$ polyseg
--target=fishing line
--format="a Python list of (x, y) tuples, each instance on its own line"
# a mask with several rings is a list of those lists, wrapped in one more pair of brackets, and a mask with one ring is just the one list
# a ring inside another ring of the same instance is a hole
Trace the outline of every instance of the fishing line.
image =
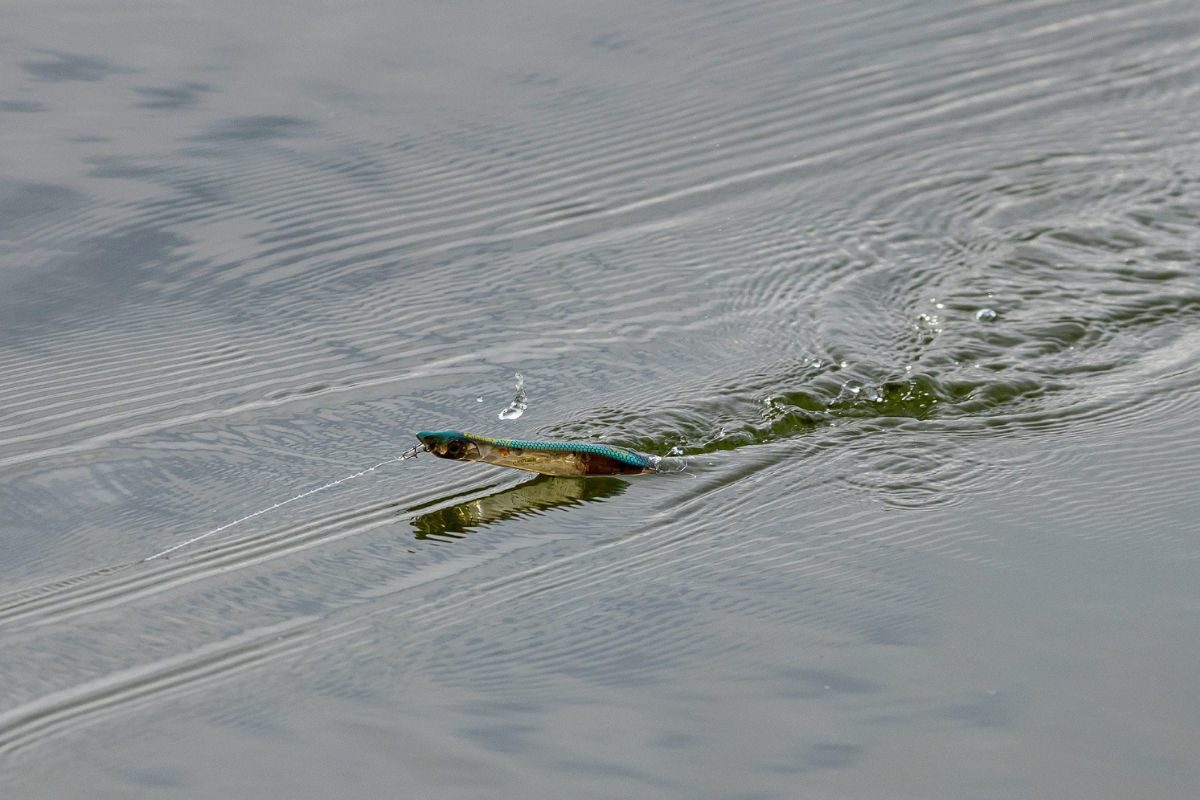
[(370, 473), (388, 464), (415, 457), (426, 449), (422, 444), (397, 456), (378, 463), (368, 468), (301, 493), (295, 496), (227, 523), (205, 533), (193, 537), (143, 559), (139, 563), (145, 563), (154, 560), (214, 535), (246, 521), (296, 501)]

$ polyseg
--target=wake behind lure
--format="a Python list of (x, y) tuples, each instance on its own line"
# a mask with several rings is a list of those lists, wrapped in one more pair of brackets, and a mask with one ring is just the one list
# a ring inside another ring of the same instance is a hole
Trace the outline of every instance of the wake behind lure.
[(460, 461), (476, 461), (556, 476), (576, 477), (587, 476), (643, 474), (657, 471), (657, 459), (626, 448), (606, 444), (498, 439), (457, 431), (419, 432), (417, 437), (427, 450), (437, 457)]

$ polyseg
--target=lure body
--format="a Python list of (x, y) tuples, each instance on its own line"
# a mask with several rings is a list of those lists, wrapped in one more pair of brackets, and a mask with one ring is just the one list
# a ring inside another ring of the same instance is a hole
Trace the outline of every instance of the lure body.
[(433, 455), (446, 459), (464, 461), (476, 461), (549, 475), (573, 477), (605, 475), (640, 474), (656, 471), (654, 459), (627, 448), (604, 444), (496, 439), (457, 431), (419, 432), (417, 437)]

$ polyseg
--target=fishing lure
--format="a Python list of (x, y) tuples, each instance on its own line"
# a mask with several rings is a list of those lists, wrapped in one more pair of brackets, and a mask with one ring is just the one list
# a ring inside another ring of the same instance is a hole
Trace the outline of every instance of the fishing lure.
[(496, 439), (457, 431), (419, 432), (417, 437), (427, 450), (437, 457), (460, 461), (475, 461), (557, 476), (582, 476), (644, 474), (657, 471), (657, 459), (626, 448), (604, 444)]

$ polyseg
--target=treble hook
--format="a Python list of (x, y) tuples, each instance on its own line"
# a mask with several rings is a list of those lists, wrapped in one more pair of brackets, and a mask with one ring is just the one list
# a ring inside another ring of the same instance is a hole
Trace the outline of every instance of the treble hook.
[(417, 457), (422, 452), (428, 452), (428, 448), (423, 444), (419, 444), (401, 454), (398, 458), (398, 460), (404, 460)]

